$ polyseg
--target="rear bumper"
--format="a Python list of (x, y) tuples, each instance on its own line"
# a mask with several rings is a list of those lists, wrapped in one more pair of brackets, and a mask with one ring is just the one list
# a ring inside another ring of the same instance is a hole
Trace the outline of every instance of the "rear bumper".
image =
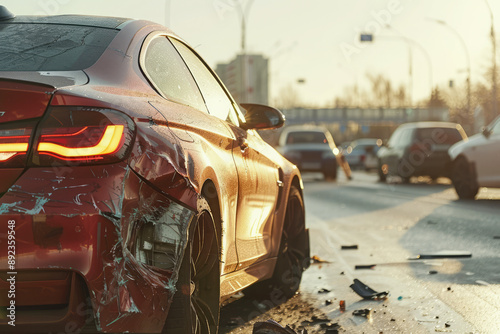
[[(58, 178), (48, 173), (54, 173), (53, 169), (28, 170), (0, 199), (0, 332), (40, 333), (55, 332), (76, 332), (92, 327), (102, 332), (158, 333), (162, 330), (176, 283), (178, 267), (182, 258), (187, 238), (187, 229), (194, 215), (193, 211), (153, 189), (125, 165), (108, 165), (93, 168), (74, 167), (67, 176)], [(137, 258), (135, 251), (145, 225), (156, 226), (154, 240), (170, 244), (173, 251), (168, 254), (170, 267), (160, 268)], [(15, 327), (10, 325), (10, 304), (15, 304)], [(12, 280), (14, 293), (10, 296)], [(61, 181), (54, 184), (54, 179)]]
[(413, 165), (414, 171), (411, 175), (418, 176), (432, 176), (436, 177), (440, 176), (451, 177), (451, 161), (448, 155), (437, 155), (435, 156), (431, 155), (422, 160), (418, 160), (414, 161)]
[(311, 161), (307, 160), (295, 161), (290, 161), (293, 163), (298, 167), (301, 172), (323, 172), (338, 168), (337, 167), (337, 163), (335, 158), (334, 157), (330, 159), (324, 159)]
[[(145, 333), (161, 331), (167, 313), (172, 292), (171, 286), (172, 271), (155, 269), (138, 262), (128, 250), (123, 248), (115, 224), (106, 218), (98, 215), (70, 218), (59, 216), (9, 216), (1, 215), (0, 221), (15, 221), (16, 242), (15, 263), (14, 267), (9, 266), (7, 247), (1, 247), (0, 254), (0, 307), (8, 311), (0, 319), (0, 332), (5, 333), (45, 333), (55, 331), (81, 330), (87, 326), (105, 332), (121, 332), (125, 331)], [(7, 309), (14, 302), (13, 317), (9, 317), (11, 310)], [(15, 328), (8, 324), (15, 319)], [(2, 237), (2, 246), (6, 244), (6, 239)], [(0, 234), (7, 235), (3, 227)]]
[[(58, 270), (19, 270), (14, 273), (2, 271), (0, 282), (0, 293), (4, 296), (8, 296), (10, 291), (14, 291), (11, 285), (14, 281), (16, 294), (15, 298), (7, 300), (9, 305), (1, 305), (6, 311), (0, 319), (0, 327), (3, 333), (28, 333), (39, 332), (43, 333), (56, 332), (95, 332), (96, 330), (91, 301), (88, 296), (88, 291), (82, 277), (75, 272)], [(10, 300), (15, 300), (15, 304), (10, 305)]]

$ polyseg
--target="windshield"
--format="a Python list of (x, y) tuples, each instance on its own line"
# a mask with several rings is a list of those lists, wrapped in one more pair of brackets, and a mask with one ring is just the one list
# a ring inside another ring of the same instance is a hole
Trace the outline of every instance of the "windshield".
[(326, 137), (324, 133), (323, 132), (309, 131), (308, 132), (304, 131), (305, 132), (293, 132), (289, 133), (287, 139), (286, 144), (301, 144), (308, 143), (323, 144), (327, 144), (328, 142)]
[(89, 67), (95, 63), (118, 32), (117, 30), (94, 27), (53, 24), (41, 24), (20, 23), (16, 24), (0, 24), (0, 71), (64, 71), (81, 70)]
[(417, 130), (417, 140), (423, 140), (430, 139), (435, 141), (436, 143), (443, 144), (451, 145), (463, 139), (460, 133), (457, 129), (451, 128), (437, 128), (421, 128)]

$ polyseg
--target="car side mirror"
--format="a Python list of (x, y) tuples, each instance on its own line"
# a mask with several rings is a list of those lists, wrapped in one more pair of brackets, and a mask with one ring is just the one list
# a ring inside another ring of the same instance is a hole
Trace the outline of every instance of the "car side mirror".
[(489, 137), (491, 133), (491, 132), (487, 127), (483, 127), (482, 130), (482, 135), (483, 133), (484, 137), (489, 138)]
[(241, 124), (240, 127), (246, 130), (253, 129), (257, 129), (261, 130), (268, 129), (275, 129), (280, 127), (284, 125), (285, 117), (282, 112), (274, 108), (268, 106), (256, 104), (241, 104), (241, 107), (246, 110), (245, 118), (246, 122)]

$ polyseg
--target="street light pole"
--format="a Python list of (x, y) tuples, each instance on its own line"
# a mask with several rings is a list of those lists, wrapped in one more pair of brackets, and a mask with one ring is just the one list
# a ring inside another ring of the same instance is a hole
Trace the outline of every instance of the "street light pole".
[(173, 0), (165, 0), (165, 25), (166, 27), (171, 28), (171, 24), (170, 20), (171, 16), (171, 1)]
[[(410, 50), (410, 67), (411, 89), (413, 92), (413, 86), (412, 61), (413, 63), (412, 56), (412, 45), (416, 46), (421, 50), (425, 57), (428, 63), (428, 67), (429, 73), (428, 72), (429, 80), (430, 94), (429, 98), (433, 97), (432, 96), (433, 90), (433, 82), (432, 63), (431, 59), (428, 53), (419, 43), (403, 34), (387, 23), (384, 27), (397, 33), (407, 42)], [(410, 106), (411, 108), (411, 103)]]
[(465, 51), (466, 58), (467, 64), (467, 117), (469, 122), (473, 125), (474, 119), (471, 109), (471, 68), (470, 55), (467, 47), (463, 39), (459, 33), (451, 26), (444, 21), (438, 19), (430, 18), (428, 19), (447, 27), (450, 30), (457, 36), (461, 43)]
[[(492, 62), (493, 60), (492, 69), (493, 73), (492, 74), (492, 93), (493, 113), (493, 118), (497, 116), (498, 112), (497, 105), (497, 77), (496, 54), (496, 39), (494, 27), (494, 20), (493, 13), (489, 4), (487, 0), (484, 0), (490, 13), (491, 26), (490, 33), (491, 40), (492, 44)], [(486, 120), (489, 121), (491, 120)]]
[[(399, 32), (389, 25), (385, 25), (385, 27), (398, 33), (401, 36), (378, 36), (385, 38), (398, 37), (404, 40), (408, 44), (409, 50), (409, 86), (408, 84), (409, 92), (408, 90), (409, 98), (409, 107), (412, 107), (413, 77), (413, 68), (412, 49), (412, 45), (416, 46), (421, 50), (425, 57), (428, 63), (429, 77), (430, 98), (432, 96), (433, 80), (432, 67), (432, 63), (430, 57), (428, 53), (420, 44), (413, 40), (405, 36)], [(373, 42), (373, 35), (369, 34), (360, 34), (360, 42)]]
[(240, 12), (241, 20), (241, 50), (243, 59), (242, 60), (242, 71), (243, 93), (241, 97), (242, 102), (247, 102), (247, 93), (248, 87), (247, 83), (248, 77), (247, 68), (246, 45), (246, 23), (249, 13), (251, 7), (254, 1), (255, 0), (249, 0), (246, 4), (244, 9), (239, 1), (233, 0), (237, 5)]

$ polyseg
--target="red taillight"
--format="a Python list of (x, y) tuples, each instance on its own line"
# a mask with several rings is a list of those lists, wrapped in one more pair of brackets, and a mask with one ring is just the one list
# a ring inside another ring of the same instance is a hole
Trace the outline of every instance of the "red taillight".
[(77, 160), (83, 158), (84, 160), (91, 159), (103, 159), (103, 156), (115, 153), (119, 148), (122, 143), (122, 139), (124, 135), (124, 125), (108, 125), (104, 128), (94, 127), (86, 127), (74, 133), (55, 135), (42, 135), (36, 151), (40, 154), (47, 154), (66, 159)]
[(113, 110), (77, 107), (54, 107), (49, 110), (48, 116), (41, 122), (37, 136), (36, 149), (32, 161), (37, 165), (52, 165), (56, 163), (72, 164), (93, 163), (111, 163), (123, 159), (131, 145), (135, 128), (132, 120), (122, 113)]
[(28, 151), (31, 132), (31, 128), (20, 128), (16, 129), (0, 130), (0, 166), (3, 167), (15, 165), (23, 164), (25, 156)]

